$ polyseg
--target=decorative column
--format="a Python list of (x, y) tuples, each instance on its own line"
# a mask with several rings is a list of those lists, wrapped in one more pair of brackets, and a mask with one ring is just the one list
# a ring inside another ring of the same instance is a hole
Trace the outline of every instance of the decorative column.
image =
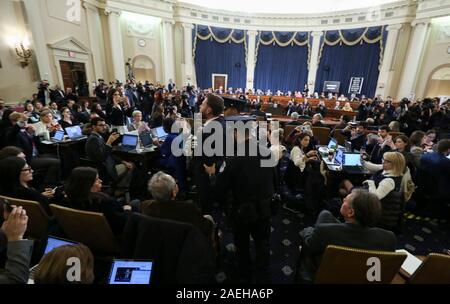
[(99, 29), (100, 24), (99, 20), (98, 9), (97, 7), (90, 3), (85, 1), (83, 5), (86, 10), (87, 19), (87, 23), (89, 35), (90, 46), (92, 55), (93, 65), (95, 80), (99, 79), (104, 78), (103, 72), (104, 70), (101, 51), (102, 49), (100, 42), (100, 37), (99, 33), (101, 32), (101, 28)]
[(384, 47), (384, 52), (382, 64), (380, 70), (375, 96), (381, 95), (383, 99), (386, 98), (389, 91), (392, 79), (392, 66), (394, 58), (396, 52), (396, 48), (399, 32), (402, 28), (402, 24), (397, 24), (393, 25), (389, 25), (387, 28), (388, 34), (386, 44)]
[(250, 90), (248, 89), (254, 90), (254, 80), (255, 64), (255, 60), (256, 52), (255, 54), (256, 46), (256, 35), (259, 33), (256, 31), (251, 30), (247, 31), (247, 33), (248, 37), (249, 36), (247, 48), (247, 63), (246, 84), (246, 90)]
[(173, 28), (174, 22), (171, 20), (162, 20), (162, 31), (163, 65), (164, 76), (163, 81), (164, 83), (168, 83), (170, 79), (175, 80), (175, 70), (174, 59), (173, 36)]
[(39, 73), (40, 80), (48, 80), (51, 85), (55, 85), (54, 79), (52, 73), (50, 61), (46, 43), (47, 39), (45, 37), (43, 26), (41, 21), (40, 6), (40, 1), (30, 0), (24, 0), (24, 5), (29, 25), (29, 28), (32, 34), (32, 38), (31, 40), (34, 47), (33, 51), (34, 51), (37, 62)]
[(110, 37), (110, 44), (113, 66), (114, 78), (118, 80), (123, 83), (126, 81), (125, 63), (124, 56), (122, 37), (120, 22), (121, 11), (117, 9), (109, 8), (105, 8), (105, 15), (108, 16), (108, 20)]
[(307, 79), (310, 94), (313, 94), (315, 91), (315, 84), (317, 71), (319, 63), (320, 41), (324, 33), (321, 31), (315, 31), (311, 33), (311, 34), (313, 38), (311, 50), (311, 53), (309, 65), (308, 80)]
[(414, 20), (411, 25), (415, 28), (408, 46), (408, 51), (404, 66), (402, 75), (397, 96), (398, 100), (404, 97), (411, 97), (415, 92), (415, 84), (419, 70), (422, 55), (426, 41), (429, 24), (429, 20)]
[(194, 72), (193, 63), (193, 52), (192, 35), (192, 31), (195, 25), (187, 23), (182, 23), (183, 33), (183, 38), (184, 42), (183, 49), (184, 47), (183, 57), (184, 69), (183, 73), (183, 77), (184, 85), (188, 84), (193, 85), (193, 70)]

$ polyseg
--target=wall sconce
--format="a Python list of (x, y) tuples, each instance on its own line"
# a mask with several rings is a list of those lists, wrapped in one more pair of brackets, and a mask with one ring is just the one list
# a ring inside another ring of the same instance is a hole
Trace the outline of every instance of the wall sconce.
[(16, 54), (19, 58), (22, 68), (25, 68), (29, 63), (29, 59), (30, 59), (32, 55), (32, 51), (29, 48), (29, 43), (25, 40), (26, 41), (21, 41), (19, 44), (19, 49), (16, 45), (15, 50)]

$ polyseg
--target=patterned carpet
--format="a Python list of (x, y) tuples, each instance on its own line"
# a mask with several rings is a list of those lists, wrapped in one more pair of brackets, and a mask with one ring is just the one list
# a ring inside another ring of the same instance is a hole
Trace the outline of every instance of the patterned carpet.
[[(278, 213), (273, 219), (271, 238), (271, 264), (270, 269), (271, 273), (272, 283), (279, 284), (289, 284), (294, 283), (294, 279), (298, 257), (300, 240), (299, 233), (303, 228), (314, 224), (314, 219), (309, 218), (301, 214), (296, 214), (281, 208)], [(417, 217), (410, 213), (405, 213), (405, 227), (403, 235), (398, 236), (398, 249), (405, 249), (416, 255), (426, 255), (431, 252), (440, 252), (445, 248), (450, 248), (450, 231), (446, 222), (434, 219)], [(235, 283), (239, 281), (236, 272), (237, 267), (235, 253), (235, 248), (231, 231), (226, 228), (224, 215), (217, 212), (213, 214), (223, 233), (222, 264), (216, 278), (219, 283)]]

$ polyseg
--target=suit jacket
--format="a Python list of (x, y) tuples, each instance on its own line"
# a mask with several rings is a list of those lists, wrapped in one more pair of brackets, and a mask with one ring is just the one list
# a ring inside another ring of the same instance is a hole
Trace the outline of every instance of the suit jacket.
[(99, 165), (99, 168), (105, 170), (106, 172), (113, 181), (116, 181), (118, 178), (115, 168), (117, 157), (113, 157), (112, 148), (111, 146), (106, 145), (105, 141), (102, 136), (93, 132), (88, 138), (86, 142), (85, 148), (87, 157), (89, 160), (93, 161)]
[(6, 144), (19, 147), (23, 150), (26, 157), (27, 163), (30, 163), (33, 156), (33, 145), (38, 145), (39, 141), (38, 137), (33, 136), (25, 131), (20, 129), (17, 125), (10, 127), (6, 132)]
[(28, 282), (29, 274), (29, 269), (32, 252), (33, 245), (33, 241), (27, 240), (19, 240), (21, 241), (8, 242), (7, 249), (7, 259), (6, 264), (4, 270), (0, 270), (0, 284), (25, 284)]
[(351, 223), (341, 223), (328, 211), (322, 211), (318, 218), (315, 227), (308, 227), (300, 232), (303, 246), (301, 256), (301, 262), (303, 270), (311, 276), (317, 270), (324, 252), (328, 245), (333, 245), (342, 246), (370, 250), (394, 251), (396, 248), (396, 237), (394, 233), (380, 228), (373, 228)]
[(181, 284), (208, 283), (212, 278), (214, 271), (214, 252), (210, 243), (204, 235), (195, 227), (189, 224), (167, 220), (159, 219), (135, 213), (130, 216), (125, 228), (122, 246), (122, 255), (124, 258), (137, 259), (150, 259), (154, 261), (152, 279), (155, 284)]

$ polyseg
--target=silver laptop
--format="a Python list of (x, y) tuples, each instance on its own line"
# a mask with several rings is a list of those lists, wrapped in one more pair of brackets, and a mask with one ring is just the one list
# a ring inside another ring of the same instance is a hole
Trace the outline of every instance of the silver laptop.
[(79, 140), (87, 138), (87, 136), (84, 136), (82, 133), (81, 127), (79, 126), (72, 126), (74, 127), (69, 127), (65, 129), (65, 130), (67, 134), (70, 139), (71, 140), (76, 141), (74, 140)]
[(147, 285), (151, 283), (151, 279), (153, 267), (153, 261), (149, 260), (121, 260), (117, 259), (112, 262), (108, 283), (109, 284), (136, 285)]

